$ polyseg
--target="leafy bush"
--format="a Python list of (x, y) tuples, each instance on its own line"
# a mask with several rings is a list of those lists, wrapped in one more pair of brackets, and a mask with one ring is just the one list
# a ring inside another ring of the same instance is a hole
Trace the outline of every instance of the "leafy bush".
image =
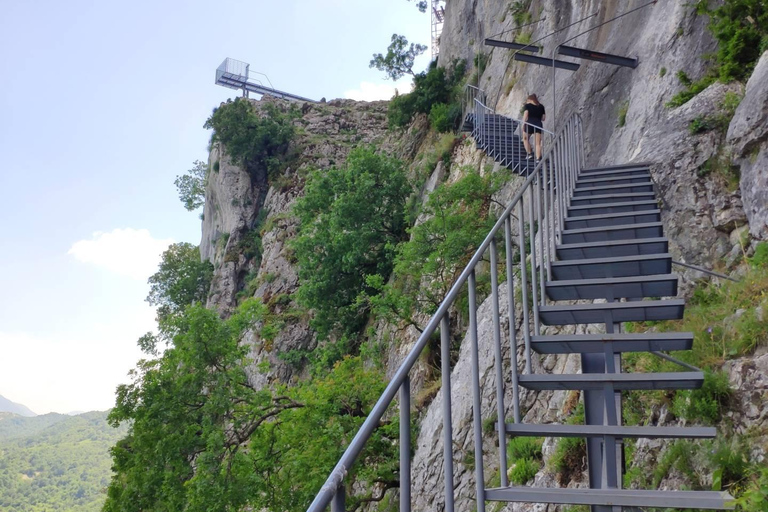
[[(205, 200), (205, 191), (207, 183), (208, 171), (208, 165), (202, 161), (195, 161), (192, 168), (188, 170), (186, 174), (176, 177), (174, 183), (177, 188), (180, 198), (186, 210), (192, 211), (203, 205)], [(214, 165), (214, 169), (218, 172), (218, 160)]]
[(455, 124), (455, 117), (461, 117), (455, 113), (458, 108), (460, 112), (460, 83), (465, 72), (465, 61), (456, 61), (448, 72), (443, 68), (432, 64), (427, 72), (419, 73), (414, 76), (414, 88), (412, 92), (395, 97), (390, 103), (388, 110), (388, 122), (391, 127), (404, 127), (410, 122), (414, 115), (421, 113), (430, 115), (434, 105), (443, 104), (449, 105), (449, 109), (446, 113), (447, 122)]
[[(699, 80), (692, 83), (688, 78), (687, 83), (681, 79), (681, 83), (685, 84), (687, 88), (674, 95), (670, 101), (666, 105), (667, 107), (672, 108), (678, 107), (684, 104), (715, 82), (716, 78), (712, 76), (708, 75)], [(687, 75), (681, 72), (677, 75), (679, 79), (681, 74), (687, 78)]]
[(201, 261), (199, 248), (192, 244), (183, 242), (170, 245), (168, 249), (162, 254), (162, 259), (158, 271), (149, 278), (150, 290), (146, 300), (150, 305), (157, 307), (157, 319), (162, 332), (167, 328), (171, 328), (171, 318), (180, 314), (185, 308), (194, 303), (206, 303), (207, 297), (213, 275), (213, 265), (208, 261)]
[(749, 77), (757, 61), (768, 43), (768, 12), (764, 0), (727, 0), (713, 8), (709, 7), (709, 0), (700, 0), (697, 5), (697, 11), (701, 14), (707, 14), (710, 18), (709, 28), (719, 44), (716, 56), (719, 77), (721, 81), (726, 82), (733, 80), (743, 80)]
[(463, 268), (495, 222), (495, 218), (490, 211), (492, 197), (508, 179), (509, 174), (505, 172), (492, 173), (482, 177), (476, 170), (469, 170), (466, 175), (456, 182), (439, 186), (430, 196), (421, 213), (426, 220), (409, 230), (411, 239), (398, 247), (394, 268), (395, 281), (389, 285), (382, 281), (368, 282), (382, 293), (370, 299), (379, 314), (392, 320), (401, 320), (420, 328), (413, 319), (416, 312), (433, 313)]
[(245, 167), (249, 172), (254, 173), (260, 169), (266, 172), (273, 172), (279, 169), (289, 143), (293, 138), (295, 131), (291, 121), (298, 114), (293, 110), (283, 111), (274, 103), (264, 103), (258, 111), (248, 99), (238, 98), (216, 109), (203, 126), (214, 131), (211, 141), (220, 141), (233, 161)]
[(306, 184), (304, 196), (297, 201), (294, 211), (300, 221), (299, 234), (292, 243), (299, 265), (300, 286), (297, 292), (298, 301), (315, 312), (312, 324), (321, 339), (327, 339), (332, 332), (342, 335), (355, 336), (365, 321), (366, 305), (358, 301), (358, 296), (372, 292), (367, 280), (373, 276), (386, 280), (392, 271), (396, 245), (405, 238), (405, 202), (410, 190), (402, 163), (396, 159), (375, 153), (372, 148), (357, 148), (351, 152), (344, 167), (311, 173)]
[(430, 124), (437, 132), (447, 132), (456, 129), (461, 119), (461, 106), (457, 103), (447, 104), (440, 103), (432, 105), (429, 116)]

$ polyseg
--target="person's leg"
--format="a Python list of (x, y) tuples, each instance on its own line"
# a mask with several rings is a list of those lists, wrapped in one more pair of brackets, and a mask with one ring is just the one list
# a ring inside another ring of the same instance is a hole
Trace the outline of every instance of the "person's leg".
[(542, 156), (542, 136), (541, 132), (537, 132), (535, 135), (536, 155), (537, 160), (540, 160)]
[(529, 140), (529, 133), (528, 135), (526, 128), (528, 127), (523, 127), (523, 142), (527, 155), (530, 156), (532, 152)]

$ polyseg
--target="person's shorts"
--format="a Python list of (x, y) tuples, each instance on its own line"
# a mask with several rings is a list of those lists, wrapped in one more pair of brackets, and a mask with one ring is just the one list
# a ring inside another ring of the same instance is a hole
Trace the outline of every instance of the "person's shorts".
[(525, 134), (542, 133), (542, 128), (534, 125), (527, 124), (524, 127)]

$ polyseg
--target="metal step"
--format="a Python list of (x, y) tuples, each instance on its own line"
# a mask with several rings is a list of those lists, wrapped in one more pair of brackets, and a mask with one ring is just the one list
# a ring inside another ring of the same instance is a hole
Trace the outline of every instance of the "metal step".
[(658, 274), (669, 274), (671, 270), (671, 255), (667, 253), (660, 254), (587, 259), (555, 261), (551, 263), (552, 274), (555, 280), (591, 280), (598, 279), (657, 275)]
[(655, 508), (669, 508), (727, 510), (733, 510), (735, 506), (731, 495), (722, 491), (675, 491), (579, 488), (579, 489), (564, 488), (522, 487), (493, 488), (485, 489), (485, 499), (491, 501), (583, 505)]
[(654, 210), (658, 209), (658, 202), (654, 199), (650, 200), (618, 203), (608, 203), (601, 205), (591, 205), (573, 206), (568, 209), (568, 218), (574, 218), (584, 216), (599, 215), (617, 213), (632, 212)]
[(600, 303), (541, 306), (539, 310), (540, 321), (545, 325), (605, 324), (623, 322), (638, 322), (683, 319), (685, 301), (681, 299), (666, 299), (668, 300)]
[(663, 226), (661, 222), (651, 222), (653, 223), (630, 224), (611, 226), (607, 226), (592, 228), (584, 228), (569, 230), (567, 229), (562, 231), (561, 240), (564, 244), (613, 241), (624, 240), (633, 240), (659, 237), (663, 237)]
[(661, 221), (660, 210), (655, 209), (637, 212), (633, 211), (617, 213), (610, 213), (595, 215), (590, 215), (575, 217), (566, 217), (564, 220), (566, 229), (574, 229), (592, 227), (598, 227), (620, 225), (625, 224), (657, 222)]
[(608, 171), (623, 170), (635, 168), (642, 168), (647, 169), (653, 164), (650, 162), (639, 162), (637, 163), (631, 163), (601, 167), (586, 168), (581, 171), (584, 174), (591, 174), (591, 173)]
[(670, 351), (691, 350), (693, 342), (693, 332), (667, 332), (665, 333), (623, 333), (578, 335), (574, 334), (558, 335), (543, 335), (531, 337), (531, 346), (536, 353), (549, 354), (590, 353), (604, 353), (606, 343), (613, 343), (613, 351), (618, 353), (631, 352)]
[(673, 427), (639, 426), (586, 425), (535, 424), (524, 423), (506, 424), (506, 432), (515, 436), (534, 437), (572, 437), (581, 438), (611, 436), (619, 438), (646, 438), (650, 439), (667, 438), (709, 439), (716, 438), (717, 429), (713, 427)]
[(635, 175), (646, 175), (650, 173), (649, 167), (637, 166), (639, 167), (630, 167), (618, 169), (614, 169), (595, 171), (583, 170), (579, 175), (580, 178), (591, 178), (620, 176)]
[(556, 246), (556, 254), (561, 260), (614, 257), (651, 254), (664, 253), (668, 252), (668, 239), (664, 237), (652, 237), (643, 239), (609, 241), (584, 243), (562, 244)]
[(661, 275), (622, 277), (549, 281), (545, 282), (545, 290), (548, 297), (553, 301), (572, 300), (616, 299), (628, 298), (635, 299), (653, 297), (676, 297), (678, 289), (678, 276), (671, 274)]
[(628, 373), (612, 374), (600, 373), (578, 374), (523, 374), (518, 376), (518, 381), (520, 385), (528, 389), (540, 391), (545, 390), (602, 390), (606, 384), (612, 384), (615, 391), (632, 390), (659, 390), (682, 389), (696, 389), (701, 387), (704, 377), (703, 372), (672, 372), (670, 373)]
[(610, 185), (609, 185), (580, 188), (573, 189), (573, 198), (594, 195), (619, 194), (632, 193), (653, 192), (653, 184), (649, 182), (645, 184)]
[(650, 172), (645, 175), (631, 175), (616, 177), (608, 177), (588, 178), (580, 177), (575, 183), (575, 188), (577, 189), (601, 186), (636, 184), (643, 184), (652, 183), (650, 177)]
[(586, 196), (572, 197), (569, 203), (570, 207), (585, 205), (597, 205), (621, 202), (628, 202), (639, 201), (656, 200), (654, 192), (640, 192), (638, 193), (612, 193), (600, 195)]

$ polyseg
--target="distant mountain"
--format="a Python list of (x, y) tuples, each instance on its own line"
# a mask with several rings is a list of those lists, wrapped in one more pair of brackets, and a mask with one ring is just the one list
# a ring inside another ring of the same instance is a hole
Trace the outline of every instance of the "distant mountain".
[(107, 412), (90, 412), (74, 416), (52, 413), (31, 418), (0, 412), (0, 507), (0, 511), (27, 512), (100, 512), (106, 496), (104, 491), (112, 476), (109, 449), (127, 434), (127, 426), (115, 430), (106, 421)]
[(27, 417), (33, 417), (37, 415), (24, 405), (13, 402), (0, 395), (0, 412), (8, 412), (16, 414)]

